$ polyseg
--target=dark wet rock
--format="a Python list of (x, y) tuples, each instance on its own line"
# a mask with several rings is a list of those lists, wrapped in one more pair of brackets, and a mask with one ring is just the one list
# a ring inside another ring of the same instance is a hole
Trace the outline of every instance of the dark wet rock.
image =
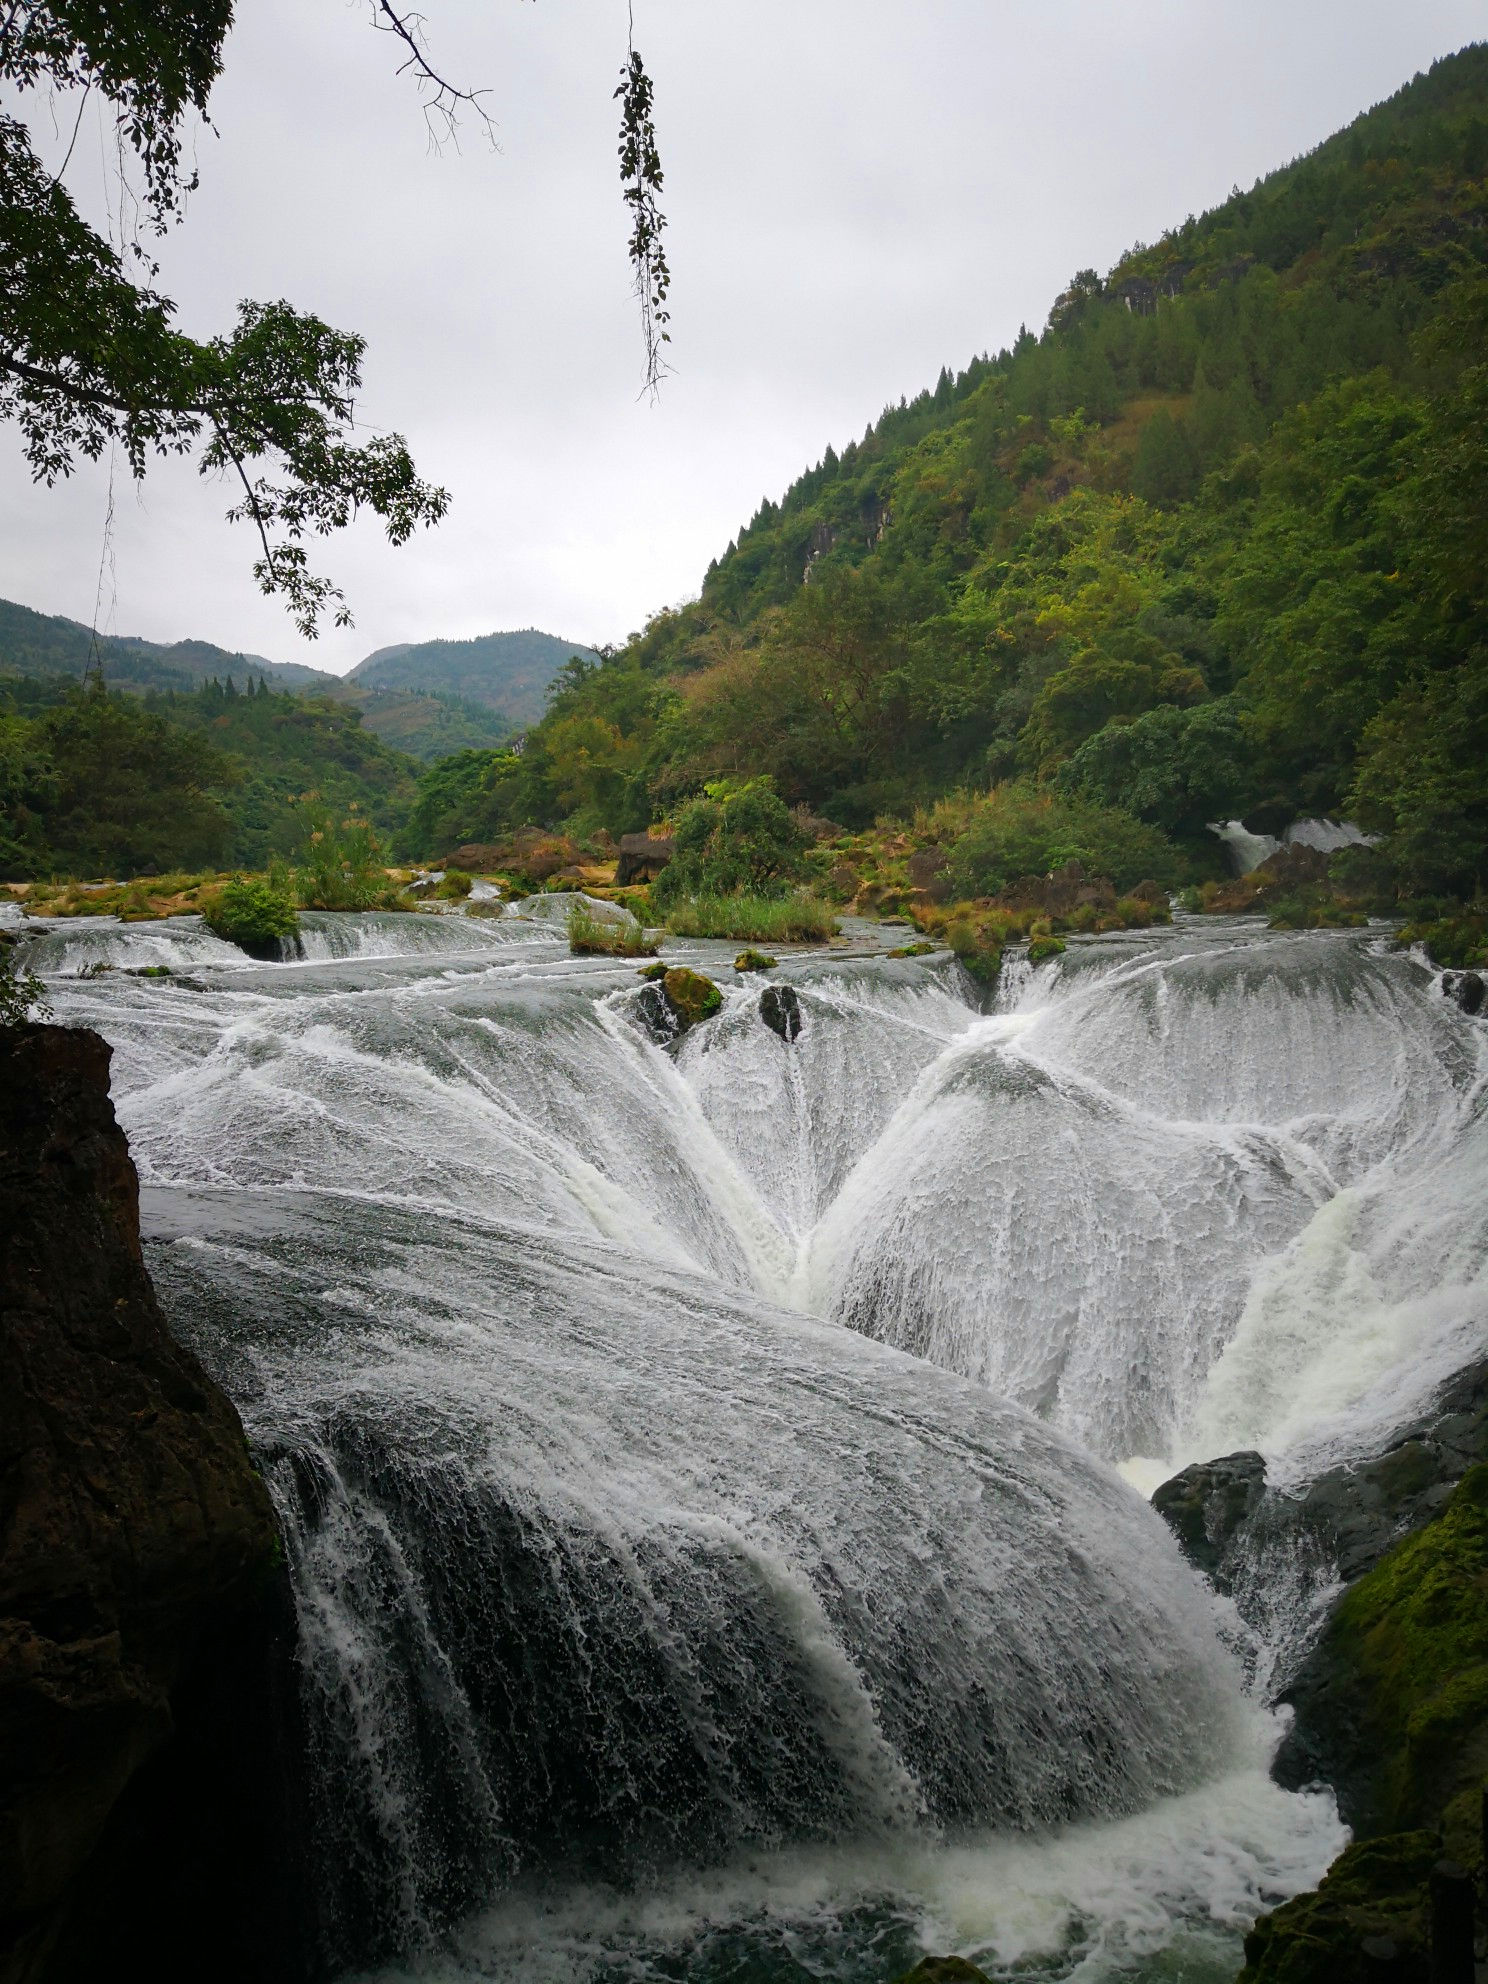
[(1347, 1585), (1371, 1569), (1398, 1540), (1439, 1513), (1465, 1472), (1488, 1457), (1488, 1358), (1464, 1368), (1445, 1385), (1427, 1410), (1398, 1429), (1380, 1456), (1328, 1469), (1296, 1497), (1266, 1488), (1260, 1455), (1243, 1453), (1195, 1464), (1159, 1487), (1152, 1498), (1197, 1566), (1225, 1592), (1264, 1537), (1273, 1543), (1293, 1537), (1310, 1539), (1336, 1570), (1338, 1580)]
[(644, 1028), (658, 1044), (671, 1046), (689, 1029), (715, 1015), (722, 1007), (722, 993), (711, 979), (687, 969), (660, 964), (645, 968), (641, 975), (648, 980), (639, 993), (633, 1010)]
[(1315, 1641), (1284, 1679), (1278, 1698), (1294, 1715), (1272, 1769), (1283, 1786), (1329, 1783), (1356, 1838), (1317, 1890), (1260, 1919), (1246, 1943), (1246, 1984), (1333, 1984), (1386, 1976), (1426, 1983), (1429, 1973), (1429, 1878), (1444, 1851), (1470, 1869), (1482, 1865), (1483, 1783), (1488, 1766), (1488, 1360), (1463, 1369), (1378, 1457), (1328, 1470), (1297, 1497), (1267, 1487), (1258, 1455), (1242, 1454), (1188, 1468), (1153, 1496), (1191, 1558), (1246, 1611), (1290, 1549), (1309, 1548), (1342, 1585)]
[(644, 985), (636, 999), (633, 1011), (643, 1028), (658, 1045), (670, 1045), (678, 1036), (679, 1029), (674, 1015), (659, 981), (664, 974), (657, 974), (656, 978)]
[(784, 1043), (791, 1044), (798, 1038), (802, 1027), (802, 1015), (798, 996), (794, 988), (788, 985), (773, 985), (765, 987), (760, 996), (759, 1010), (762, 1020)]
[(280, 1856), (286, 1834), (272, 1728), (292, 1641), (275, 1521), (232, 1405), (166, 1328), (140, 1254), (137, 1177), (108, 1095), (109, 1046), (83, 1029), (30, 1025), (0, 1036), (0, 1869), (0, 1984), (62, 1984), (108, 1976), (253, 1978), (296, 1975), (285, 1911), (294, 1883)]
[(1475, 1016), (1482, 1010), (1488, 988), (1482, 975), (1476, 971), (1463, 971), (1444, 974), (1442, 982), (1443, 992), (1454, 1001), (1466, 1015)]
[(896, 1980), (896, 1984), (991, 1984), (986, 1974), (966, 1959), (953, 1955), (940, 1957), (927, 1956)]
[(1264, 1459), (1258, 1452), (1244, 1451), (1213, 1461), (1194, 1464), (1161, 1485), (1151, 1497), (1154, 1508), (1169, 1524), (1189, 1560), (1227, 1594), (1232, 1586), (1227, 1564), (1232, 1545), (1259, 1506), (1265, 1490), (1266, 1472)]

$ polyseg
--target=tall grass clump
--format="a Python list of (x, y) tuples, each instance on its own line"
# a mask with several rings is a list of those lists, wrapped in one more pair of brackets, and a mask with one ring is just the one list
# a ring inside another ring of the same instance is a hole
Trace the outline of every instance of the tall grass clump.
[(744, 893), (720, 896), (702, 895), (679, 901), (666, 910), (666, 928), (676, 936), (725, 938), (754, 943), (825, 941), (837, 932), (837, 921), (829, 906), (811, 895), (763, 896)]
[(601, 955), (627, 958), (655, 956), (657, 946), (648, 941), (644, 928), (631, 917), (623, 921), (597, 918), (580, 903), (575, 903), (569, 911), (567, 931), (571, 953), (575, 955)]
[(316, 805), (309, 814), (307, 831), (293, 874), (293, 890), (301, 908), (344, 911), (408, 907), (387, 874), (382, 847), (369, 821), (361, 815), (353, 801), (346, 818), (338, 822), (328, 808)]

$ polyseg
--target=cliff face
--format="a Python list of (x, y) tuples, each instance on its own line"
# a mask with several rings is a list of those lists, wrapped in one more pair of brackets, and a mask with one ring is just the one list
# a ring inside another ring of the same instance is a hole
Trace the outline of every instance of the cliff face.
[[(247, 1977), (262, 1971), (276, 1926), (238, 1931), (249, 1889), (275, 1877), (264, 1850), (283, 1837), (271, 1767), (276, 1662), (285, 1663), (284, 1600), (273, 1514), (232, 1405), (166, 1329), (140, 1255), (137, 1178), (108, 1096), (109, 1046), (88, 1031), (32, 1025), (0, 1036), (0, 1984), (42, 1984), (127, 1971), (132, 1948), (156, 1978), (190, 1974)], [(282, 1917), (277, 1883), (266, 1914)]]

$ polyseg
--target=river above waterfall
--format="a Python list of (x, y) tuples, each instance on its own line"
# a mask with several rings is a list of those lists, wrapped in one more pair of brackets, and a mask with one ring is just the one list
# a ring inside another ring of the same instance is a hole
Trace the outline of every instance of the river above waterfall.
[(307, 1842), (325, 1962), (387, 1977), (889, 1979), (926, 1947), (962, 1949), (996, 1975), (1228, 1979), (1253, 1914), (1318, 1877), (1342, 1838), (1327, 1794), (1283, 1795), (1265, 1775), (1273, 1718), (1245, 1693), (1233, 1619), (1225, 1620), (1138, 1493), (1189, 1459), (1258, 1446), (1281, 1483), (1370, 1451), (1484, 1345), (1488, 1216), (1483, 1033), (1377, 931), (1282, 934), (1213, 919), (1081, 942), (1038, 970), (1012, 964), (988, 1012), (953, 959), (797, 953), (767, 975), (797, 993), (802, 1032), (782, 1042), (723, 945), (668, 945), (724, 985), (724, 1011), (671, 1046), (648, 1033), (633, 966), (569, 958), (561, 924), (530, 917), (309, 917), (302, 961), (254, 965), (194, 922), (55, 924), (27, 943), (60, 1019), (96, 1026), (114, 1044), (113, 1093), (142, 1177), (150, 1264), (170, 1319), (235, 1397), (279, 1507), (295, 1586), (312, 1818)]

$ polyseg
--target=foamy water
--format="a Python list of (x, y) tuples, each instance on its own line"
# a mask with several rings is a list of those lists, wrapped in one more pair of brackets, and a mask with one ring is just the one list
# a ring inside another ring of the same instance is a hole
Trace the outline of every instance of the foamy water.
[[(725, 1010), (667, 1053), (641, 1025), (633, 967), (569, 957), (558, 920), (405, 916), (323, 920), (296, 964), (218, 960), (178, 925), (48, 934), (39, 951), (60, 1016), (95, 1023), (115, 1044), (115, 1096), (146, 1185), (154, 1269), (170, 1312), (237, 1398), (281, 1505), (297, 1588), (327, 1951), (433, 1977), (784, 1976), (887, 1977), (924, 1947), (964, 1949), (999, 1974), (1228, 1977), (1256, 1910), (1316, 1878), (1340, 1842), (1330, 1800), (1288, 1798), (1265, 1778), (1270, 1719), (1245, 1693), (1208, 1598), (1120, 1470), (1146, 1487), (1187, 1460), (1258, 1444), (1284, 1482), (1371, 1450), (1483, 1344), (1488, 1223), (1483, 1040), (1422, 966), (1366, 932), (1282, 936), (1210, 923), (1081, 944), (1037, 971), (1015, 964), (988, 1014), (951, 960), (792, 956), (769, 976), (797, 990), (804, 1028), (788, 1047), (760, 1019), (760, 978), (735, 978), (722, 945), (676, 947), (719, 973)], [(1270, 1659), (1290, 1659), (1327, 1567), (1278, 1577)], [(128, 975), (172, 944), (190, 983)]]

